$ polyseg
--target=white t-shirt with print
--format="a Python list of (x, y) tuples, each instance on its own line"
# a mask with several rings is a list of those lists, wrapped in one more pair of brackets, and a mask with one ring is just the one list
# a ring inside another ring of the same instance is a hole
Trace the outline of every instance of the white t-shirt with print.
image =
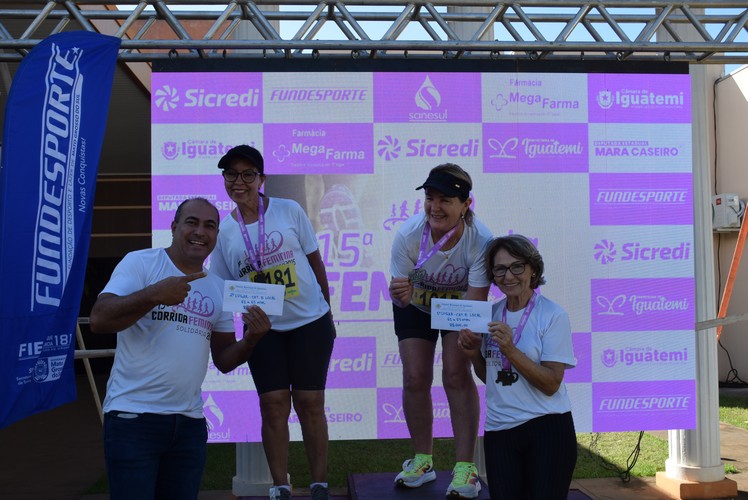
[[(421, 283), (414, 284), (414, 292), (410, 303), (423, 312), (430, 313), (430, 298), (462, 299), (470, 286), (479, 288), (489, 286), (490, 282), (485, 266), (485, 256), (486, 248), (492, 237), (490, 230), (475, 218), (470, 226), (466, 224), (462, 236), (455, 246), (445, 252), (438, 252), (423, 264), (421, 269), (427, 273), (426, 280)], [(391, 251), (390, 274), (394, 277), (408, 277), (409, 272), (413, 270), (418, 260), (423, 232), (427, 221), (423, 214), (416, 214), (402, 224), (395, 236)], [(434, 242), (429, 234), (427, 250), (433, 246)]]
[[(506, 386), (496, 382), (498, 373), (502, 368), (502, 358), (497, 345), (486, 335), (483, 340), (482, 353), (486, 361), (486, 410), (485, 431), (492, 431), (510, 429), (537, 417), (548, 414), (562, 414), (571, 410), (571, 404), (565, 384), (562, 382), (557, 392), (549, 397), (533, 386), (520, 374), (517, 382)], [(550, 361), (562, 363), (573, 368), (576, 364), (573, 350), (571, 328), (568, 314), (560, 305), (541, 295), (536, 295), (536, 303), (521, 334), (517, 347), (521, 351), (534, 362)], [(514, 330), (519, 323), (525, 309), (513, 312), (507, 311), (506, 322)], [(501, 321), (506, 298), (493, 305), (493, 321)]]
[[(195, 418), (203, 417), (203, 403), (201, 395), (201, 386), (207, 371), (212, 332), (234, 332), (232, 315), (222, 311), (223, 280), (209, 273), (207, 277), (190, 282), (191, 289), (185, 301), (175, 306), (157, 306), (128, 328), (118, 332), (114, 363), (107, 386), (107, 392), (103, 408), (105, 412), (116, 410), (135, 413), (180, 414)], [(169, 277), (185, 275), (173, 263), (162, 247), (131, 252), (117, 265), (109, 281), (102, 292), (125, 297)]]
[[(316, 235), (306, 214), (296, 201), (282, 198), (268, 198), (265, 216), (265, 234), (266, 240), (262, 271), (269, 273), (273, 283), (282, 283), (287, 285), (282, 315), (269, 315), (273, 331), (288, 331), (310, 323), (328, 313), (329, 308), (307, 256), (318, 249)], [(256, 271), (250, 260), (238, 222), (229, 214), (221, 221), (217, 245), (211, 255), (210, 270), (223, 279), (249, 281)], [(258, 257), (258, 222), (245, 225)]]

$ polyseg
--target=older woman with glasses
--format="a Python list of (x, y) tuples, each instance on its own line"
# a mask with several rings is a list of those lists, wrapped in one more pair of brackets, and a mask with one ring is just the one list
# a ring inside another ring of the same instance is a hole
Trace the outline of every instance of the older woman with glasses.
[(486, 473), (491, 498), (495, 500), (543, 500), (566, 499), (577, 458), (577, 445), (570, 400), (563, 380), (565, 369), (575, 366), (569, 317), (561, 306), (535, 291), (540, 285), (545, 284), (543, 259), (534, 244), (524, 236), (516, 234), (493, 239), (486, 252), (486, 267), (494, 282), (506, 297), (495, 305), (488, 335), (480, 335), (466, 329), (459, 332), (458, 345), (470, 358), (477, 376), (486, 383), (486, 412), (484, 442)]
[[(329, 499), (327, 479), (328, 447), (328, 431), (324, 408), (327, 371), (336, 334), (331, 312), (329, 291), (325, 268), (311, 222), (299, 204), (292, 200), (265, 196), (260, 190), (265, 180), (263, 157), (257, 149), (247, 145), (240, 145), (229, 150), (219, 161), (227, 193), (237, 206), (220, 224), (217, 244), (211, 258), (210, 270), (227, 280), (247, 280), (285, 286), (283, 315), (268, 315), (271, 324), (269, 332), (258, 342), (248, 362), (259, 397), (262, 420), (262, 439), (274, 485), (270, 490), (270, 500), (292, 498), (288, 481), (289, 418), (292, 401), (301, 426), (305, 448), (311, 470), (311, 499)], [(248, 328), (259, 325), (250, 321)]]

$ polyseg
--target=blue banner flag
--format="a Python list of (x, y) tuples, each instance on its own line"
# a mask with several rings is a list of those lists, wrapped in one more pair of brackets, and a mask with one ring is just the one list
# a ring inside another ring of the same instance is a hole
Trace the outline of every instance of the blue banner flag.
[(82, 31), (55, 34), (42, 41), (24, 58), (13, 80), (6, 105), (0, 163), (0, 385), (0, 428), (33, 414), (74, 400), (76, 396), (74, 369), (75, 331), (82, 293), (89, 245), (95, 184), (120, 39), (113, 37)]

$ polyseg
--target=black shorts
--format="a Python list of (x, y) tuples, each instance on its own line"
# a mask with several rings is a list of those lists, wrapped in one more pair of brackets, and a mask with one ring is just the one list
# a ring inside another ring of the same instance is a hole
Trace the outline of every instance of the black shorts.
[(334, 342), (332, 317), (326, 314), (317, 320), (293, 330), (282, 332), (271, 330), (258, 342), (249, 360), (249, 365), (258, 394), (284, 389), (305, 390), (325, 390), (328, 369)]
[(393, 315), (395, 332), (399, 341), (411, 338), (417, 338), (427, 340), (436, 343), (441, 332), (442, 337), (452, 331), (433, 329), (431, 327), (431, 315), (424, 312), (412, 305), (402, 308), (393, 304)]

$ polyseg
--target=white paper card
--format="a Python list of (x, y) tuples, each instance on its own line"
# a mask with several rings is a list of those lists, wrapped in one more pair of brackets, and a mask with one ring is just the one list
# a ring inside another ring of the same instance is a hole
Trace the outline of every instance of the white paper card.
[(457, 331), (466, 327), (476, 333), (488, 333), (488, 324), (492, 319), (492, 306), (491, 302), (485, 301), (440, 299), (431, 299), (431, 328), (436, 329)]
[(285, 290), (285, 286), (272, 284), (226, 280), (224, 286), (223, 307), (223, 311), (237, 312), (240, 313), (246, 312), (246, 306), (256, 305), (262, 308), (267, 315), (282, 315)]

